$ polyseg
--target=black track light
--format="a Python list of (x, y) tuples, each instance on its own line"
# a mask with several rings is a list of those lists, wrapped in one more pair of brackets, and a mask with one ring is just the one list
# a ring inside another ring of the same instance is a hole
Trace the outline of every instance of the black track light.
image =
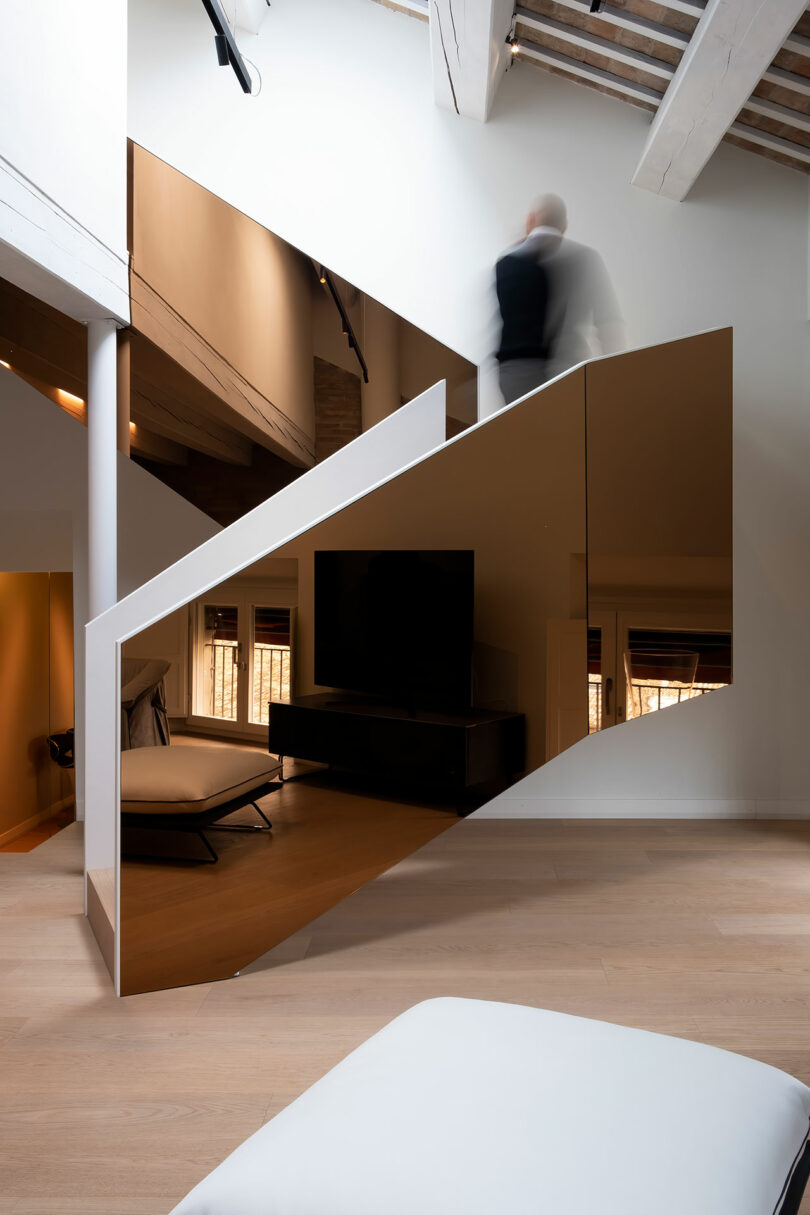
[(215, 43), (218, 63), (221, 67), (231, 65), (244, 92), (248, 94), (252, 93), (252, 82), (244, 60), (238, 48), (234, 37), (220, 4), (220, 0), (201, 0), (215, 31)]

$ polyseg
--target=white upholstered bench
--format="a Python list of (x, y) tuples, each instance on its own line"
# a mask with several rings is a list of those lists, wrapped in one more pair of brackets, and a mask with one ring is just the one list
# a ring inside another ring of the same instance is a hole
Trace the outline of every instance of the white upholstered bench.
[(276, 757), (256, 750), (231, 746), (204, 745), (194, 746), (173, 745), (136, 748), (121, 752), (121, 803), (122, 825), (125, 831), (134, 828), (191, 831), (201, 839), (214, 863), (218, 857), (203, 829), (245, 806), (252, 806), (263, 822), (255, 827), (233, 826), (229, 830), (269, 831), (272, 826), (257, 803), (259, 799), (279, 787), (275, 780), (281, 773), (281, 765)]
[(438, 999), (419, 1004), (381, 1030), (238, 1148), (176, 1207), (171, 1215), (559, 1215), (796, 1215), (807, 1174), (810, 1090), (794, 1078), (759, 1062), (705, 1045), (590, 1020), (520, 1006), (460, 999)]

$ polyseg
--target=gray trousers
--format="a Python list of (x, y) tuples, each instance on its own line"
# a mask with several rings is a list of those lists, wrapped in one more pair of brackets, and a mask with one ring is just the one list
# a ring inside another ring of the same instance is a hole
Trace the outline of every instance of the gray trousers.
[(512, 359), (499, 364), (499, 381), (505, 404), (510, 404), (545, 383), (550, 377), (548, 363), (541, 359)]

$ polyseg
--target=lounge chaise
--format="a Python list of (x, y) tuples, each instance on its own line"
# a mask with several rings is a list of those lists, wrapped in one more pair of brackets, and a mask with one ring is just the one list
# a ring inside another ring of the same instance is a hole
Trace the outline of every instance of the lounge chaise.
[[(281, 765), (274, 756), (254, 750), (230, 746), (146, 746), (121, 752), (121, 812), (126, 851), (130, 851), (132, 830), (136, 828), (192, 832), (203, 842), (213, 864), (219, 857), (205, 832), (207, 828), (249, 831), (270, 831), (271, 824), (258, 804), (259, 799), (281, 787), (275, 779), (280, 773)], [(263, 823), (255, 825), (221, 825), (218, 821), (246, 806), (253, 806)]]
[(810, 1089), (784, 1073), (754, 1060), (694, 1042), (533, 1008), (463, 999), (438, 999), (417, 1005), (376, 1034), (232, 1153), (175, 1208), (172, 1215), (476, 1215), (782, 1215), (797, 1215), (807, 1175)]

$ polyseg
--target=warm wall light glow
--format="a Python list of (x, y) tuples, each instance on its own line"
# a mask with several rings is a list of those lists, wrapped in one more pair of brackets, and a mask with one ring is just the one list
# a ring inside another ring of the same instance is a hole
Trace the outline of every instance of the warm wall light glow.
[(130, 420), (129, 425), (130, 433), (133, 434), (136, 432), (136, 424)]
[(80, 406), (84, 406), (85, 400), (61, 388), (57, 388), (56, 391), (61, 402), (67, 405)]
[(7, 369), (11, 370), (11, 365), (7, 362), (3, 360), (0, 360), (0, 366), (1, 366)]

